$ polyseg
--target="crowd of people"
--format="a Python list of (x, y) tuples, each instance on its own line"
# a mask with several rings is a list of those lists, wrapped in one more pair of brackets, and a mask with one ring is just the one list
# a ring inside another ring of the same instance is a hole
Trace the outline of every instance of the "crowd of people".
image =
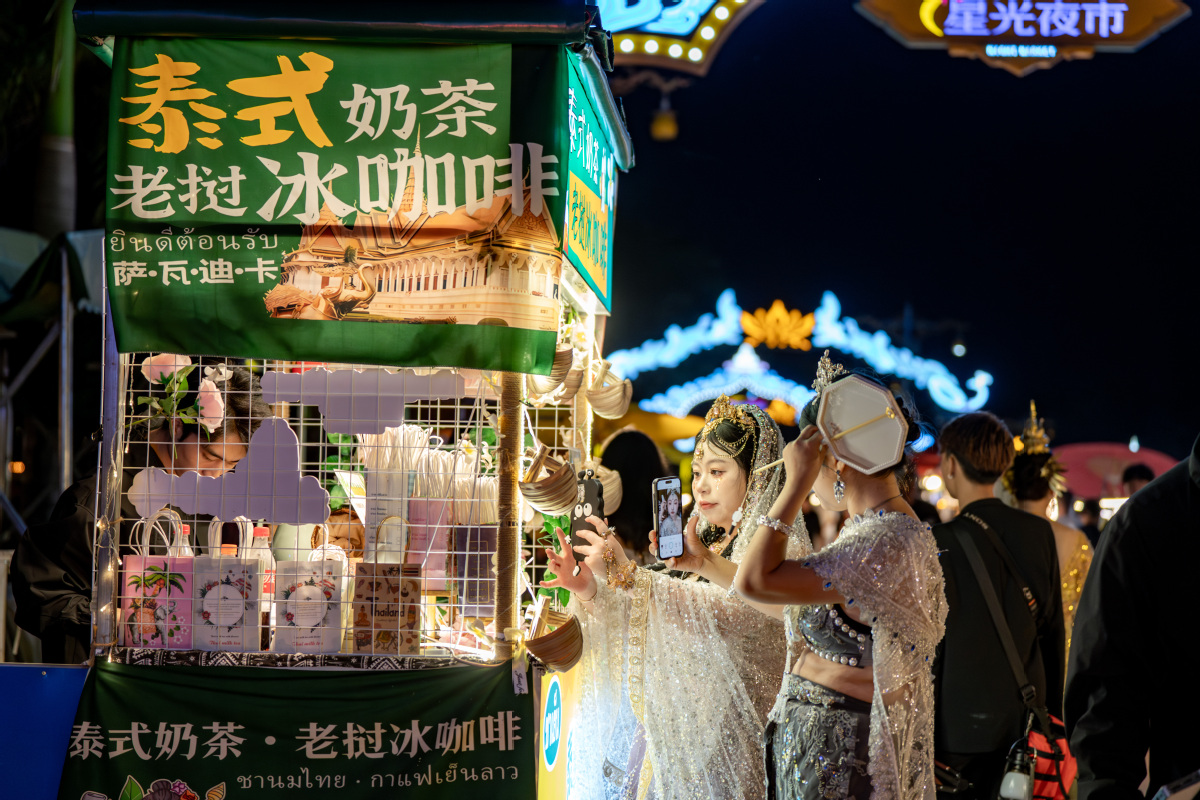
[[(692, 460), (693, 513), (684, 522), (676, 492), (660, 499), (659, 517), (683, 529), (684, 554), (659, 562), (649, 484), (668, 469), (654, 442), (638, 431), (623, 431), (605, 443), (601, 460), (625, 478), (621, 517), (593, 518), (574, 548), (564, 533), (545, 556), (556, 578), (544, 585), (566, 587), (584, 635), (567, 781), (570, 798), (767, 798), (817, 800), (932, 800), (935, 794), (990, 800), (1002, 793), (1014, 742), (1063, 718), (1078, 768), (1078, 786), (1067, 776), (1051, 799), (1118, 800), (1142, 796), (1140, 785), (1160, 787), (1200, 768), (1193, 730), (1200, 697), (1189, 674), (1198, 646), (1179, 617), (1187, 587), (1178, 569), (1200, 557), (1200, 440), (1188, 460), (1157, 479), (1136, 465), (1124, 477), (1133, 496), (1100, 533), (1098, 509), (1083, 504), (1084, 532), (1054, 521), (1064, 475), (1034, 409), (1017, 442), (1001, 420), (983, 410), (956, 417), (940, 430), (940, 469), (946, 491), (958, 504), (958, 515), (943, 524), (914, 497), (912, 444), (926, 430), (909, 404), (875, 374), (844, 370), (825, 355), (813, 385), (818, 395), (800, 414), (800, 435), (787, 445), (776, 422), (758, 406), (719, 398), (708, 411)], [(89, 654), (94, 479), (72, 486), (46, 524), (30, 530), (18, 551), (13, 576), (20, 625), (40, 636), (48, 659), (76, 664)], [(230, 404), (204, 433), (174, 412), (151, 414), (134, 435), (146, 465), (218, 476), (238, 463), (256, 426), (270, 414), (255, 378), (244, 368), (220, 369), (217, 379), (228, 383)], [(884, 413), (856, 422), (847, 397), (883, 397)], [(1174, 663), (1184, 679), (1172, 695), (1158, 690)], [(138, 515), (123, 507), (123, 526)]]
[[(631, 535), (597, 518), (585, 544), (572, 549), (565, 537), (545, 554), (584, 629), (584, 647), (567, 781), (571, 798), (775, 798), (901, 800), (953, 795), (967, 800), (1018, 797), (1004, 775), (1033, 768), (1013, 765), (1014, 744), (1040, 732), (1052, 744), (1049, 798), (1129, 799), (1159, 787), (1200, 768), (1195, 736), (1186, 733), (1199, 694), (1185, 677), (1185, 714), (1162, 714), (1150, 684), (1156, 649), (1196, 654), (1192, 636), (1167, 633), (1184, 582), (1153, 592), (1153, 575), (1176, 554), (1197, 555), (1196, 512), (1200, 481), (1200, 440), (1190, 459), (1157, 480), (1133, 469), (1134, 495), (1100, 533), (1099, 508), (1081, 503), (1083, 531), (1055, 521), (1064, 477), (1035, 409), (1016, 439), (1000, 419), (984, 410), (956, 417), (940, 430), (940, 468), (946, 493), (957, 502), (957, 515), (946, 523), (914, 509), (912, 444), (924, 427), (878, 375), (843, 371), (825, 357), (814, 385), (818, 397), (802, 411), (799, 438), (785, 446), (776, 423), (755, 405), (716, 400), (697, 439), (692, 469), (693, 512), (685, 527), (685, 554), (643, 567), (620, 544)], [(852, 403), (825, 402), (845, 380), (887, 394), (890, 412), (854, 426), (836, 416)], [(648, 550), (656, 556), (657, 532), (650, 531)]]

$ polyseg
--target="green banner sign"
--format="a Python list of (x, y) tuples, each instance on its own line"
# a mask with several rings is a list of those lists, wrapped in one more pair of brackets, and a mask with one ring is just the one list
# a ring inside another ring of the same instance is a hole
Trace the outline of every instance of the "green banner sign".
[(241, 797), (294, 797), (296, 790), (326, 790), (339, 797), (379, 797), (382, 787), (412, 798), (433, 798), (480, 793), (492, 800), (534, 797), (536, 716), (531, 695), (514, 696), (509, 668), (452, 668), (389, 672), (288, 670), (238, 667), (146, 667), (101, 663), (88, 676), (71, 734), (59, 794), (60, 800), (218, 800)]
[(612, 149), (599, 124), (599, 117), (584, 87), (577, 60), (564, 54), (568, 67), (567, 127), (569, 136), (568, 149), (568, 186), (566, 255), (606, 308), (611, 311), (612, 253), (614, 210), (616, 192), (616, 170)]
[(117, 42), (109, 154), (108, 249), (109, 289), (121, 351), (163, 350), (248, 357), (470, 367), (547, 373), (557, 333), (567, 183), (565, 141), (561, 121), (563, 48), (503, 45), (384, 45), (286, 40), (269, 41), (131, 38)]

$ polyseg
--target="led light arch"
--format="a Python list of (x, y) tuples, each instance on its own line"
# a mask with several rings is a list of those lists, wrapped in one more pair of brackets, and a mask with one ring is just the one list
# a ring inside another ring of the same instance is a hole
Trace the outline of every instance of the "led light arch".
[[(629, 378), (664, 367), (673, 369), (691, 355), (722, 345), (741, 345), (733, 358), (712, 374), (678, 385), (638, 403), (643, 410), (683, 417), (694, 407), (720, 395), (747, 391), (766, 399), (779, 399), (799, 410), (813, 397), (813, 391), (779, 375), (758, 357), (751, 345), (743, 341), (742, 311), (731, 288), (719, 295), (716, 314), (705, 314), (691, 327), (670, 326), (661, 340), (650, 340), (635, 348), (613, 352), (609, 358), (615, 372)], [(816, 349), (830, 348), (860, 358), (877, 371), (913, 381), (917, 388), (927, 390), (936, 405), (958, 414), (981, 409), (988, 402), (993, 376), (979, 369), (961, 384), (943, 363), (914, 355), (911, 350), (894, 346), (886, 332), (864, 332), (853, 318), (841, 316), (841, 303), (833, 292), (825, 291), (820, 306), (813, 312), (815, 319), (811, 340)]]
[(746, 391), (766, 399), (779, 399), (800, 410), (815, 396), (814, 390), (782, 377), (757, 356), (752, 346), (743, 343), (730, 361), (725, 361), (721, 368), (706, 376), (669, 389), (651, 398), (639, 402), (639, 407), (646, 411), (680, 417), (686, 416), (691, 409), (722, 394), (733, 395)]

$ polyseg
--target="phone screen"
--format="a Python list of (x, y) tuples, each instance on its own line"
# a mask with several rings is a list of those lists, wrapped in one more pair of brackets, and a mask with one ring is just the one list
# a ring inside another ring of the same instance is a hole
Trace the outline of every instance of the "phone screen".
[(684, 549), (681, 482), (678, 477), (666, 477), (657, 479), (653, 482), (652, 491), (655, 524), (658, 540), (658, 557), (662, 560), (683, 555)]

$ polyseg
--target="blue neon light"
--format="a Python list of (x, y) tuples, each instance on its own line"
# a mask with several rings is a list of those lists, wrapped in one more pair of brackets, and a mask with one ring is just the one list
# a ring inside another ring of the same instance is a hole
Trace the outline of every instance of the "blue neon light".
[(691, 437), (689, 438), (679, 439), (672, 442), (674, 448), (681, 452), (688, 453), (693, 452), (695, 448), (696, 437)]
[(608, 30), (613, 33), (624, 30), (634, 29), (658, 19), (662, 14), (664, 9), (662, 0), (638, 0), (633, 3), (629, 3), (625, 0), (600, 0), (599, 4), (601, 21)]
[(664, 9), (660, 17), (642, 28), (648, 32), (689, 38), (717, 0), (684, 0), (676, 5)]
[(928, 431), (922, 431), (921, 435), (912, 443), (911, 447), (914, 452), (922, 452), (926, 450), (936, 442), (934, 438)]
[[(718, 298), (716, 315), (706, 314), (688, 328), (671, 325), (660, 340), (649, 340), (638, 347), (614, 352), (608, 357), (616, 373), (632, 379), (645, 372), (677, 366), (689, 356), (722, 345), (741, 345), (735, 358), (711, 375), (677, 386), (638, 404), (643, 410), (683, 417), (695, 406), (723, 392), (729, 394), (747, 390), (767, 399), (781, 399), (800, 410), (813, 395), (812, 391), (771, 371), (743, 341), (742, 313), (732, 289), (725, 290)], [(961, 384), (942, 362), (917, 356), (909, 349), (895, 347), (886, 332), (864, 332), (853, 318), (841, 317), (841, 306), (837, 296), (827, 290), (814, 314), (813, 345), (818, 348), (831, 348), (860, 358), (878, 371), (914, 381), (918, 388), (927, 390), (935, 403), (948, 411), (963, 413), (980, 409), (988, 402), (993, 376), (979, 369)]]
[(716, 0), (679, 0), (669, 5), (660, 0), (599, 0), (600, 18), (606, 29), (613, 33), (626, 30), (641, 29), (649, 32), (689, 38)]
[(639, 402), (639, 407), (645, 411), (683, 417), (694, 407), (721, 394), (733, 395), (747, 390), (759, 397), (782, 400), (800, 411), (815, 395), (813, 390), (782, 377), (756, 356), (753, 346), (743, 343), (733, 358), (708, 376), (671, 388), (653, 397)]
[(633, 379), (643, 372), (648, 372), (664, 367), (675, 367), (689, 356), (722, 345), (738, 345), (744, 338), (741, 325), (742, 309), (738, 306), (733, 289), (726, 289), (719, 297), (717, 303), (717, 314), (703, 314), (696, 324), (687, 328), (671, 325), (665, 332), (663, 340), (649, 340), (636, 348), (612, 352), (608, 357), (614, 372), (626, 378)]
[(833, 348), (859, 357), (880, 372), (893, 374), (898, 377), (913, 380), (918, 388), (927, 389), (935, 403), (949, 411), (962, 413), (979, 410), (986, 404), (993, 378), (989, 373), (977, 370), (973, 376), (965, 381), (966, 388), (975, 394), (970, 397), (964, 392), (957, 378), (940, 362), (915, 356), (910, 349), (893, 347), (889, 336), (881, 330), (871, 334), (861, 330), (855, 320), (841, 315), (841, 304), (832, 292), (826, 291), (823, 295), (821, 305), (815, 311), (815, 322), (812, 340), (816, 348)]

